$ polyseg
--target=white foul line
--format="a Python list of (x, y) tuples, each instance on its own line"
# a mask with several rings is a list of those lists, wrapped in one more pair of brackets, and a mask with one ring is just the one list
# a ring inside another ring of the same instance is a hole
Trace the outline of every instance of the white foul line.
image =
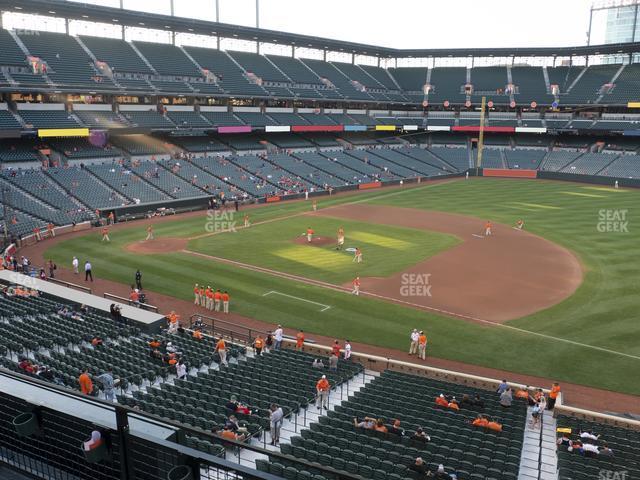
[(280, 295), (287, 297), (314, 304), (320, 306), (325, 307), (319, 311), (321, 312), (325, 311), (331, 308), (331, 306), (308, 300), (303, 298), (290, 295), (276, 291), (269, 291), (262, 295), (263, 297), (271, 294), (275, 294)]

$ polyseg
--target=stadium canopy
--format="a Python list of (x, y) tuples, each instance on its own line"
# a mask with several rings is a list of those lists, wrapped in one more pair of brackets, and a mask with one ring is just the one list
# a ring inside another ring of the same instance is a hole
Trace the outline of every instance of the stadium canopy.
[(195, 19), (166, 15), (60, 0), (0, 0), (0, 10), (85, 21), (89, 21), (129, 27), (154, 29), (172, 32), (213, 36), (306, 48), (386, 58), (500, 57), (516, 56), (561, 57), (624, 54), (640, 53), (640, 42), (585, 46), (563, 47), (491, 48), (427, 49), (398, 49), (318, 37)]

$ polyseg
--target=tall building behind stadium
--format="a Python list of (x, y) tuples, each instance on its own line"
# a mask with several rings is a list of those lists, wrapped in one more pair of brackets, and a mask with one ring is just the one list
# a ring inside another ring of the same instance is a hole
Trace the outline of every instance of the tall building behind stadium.
[[(577, 45), (478, 47), (448, 48), (446, 36), (433, 45), (393, 48), (382, 31), (376, 44), (261, 28), (259, 0), (243, 25), (221, 21), (219, 0), (188, 2), (0, 0), (0, 476), (0, 480), (416, 480), (430, 478), (458, 480), (623, 480), (640, 478), (636, 225), (640, 179), (640, 1), (584, 3), (587, 38)], [(499, 28), (482, 18), (483, 28)]]

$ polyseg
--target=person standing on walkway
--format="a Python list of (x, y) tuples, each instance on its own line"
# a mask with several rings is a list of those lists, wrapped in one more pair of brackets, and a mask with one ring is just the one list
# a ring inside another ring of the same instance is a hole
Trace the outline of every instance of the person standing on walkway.
[(222, 294), (218, 288), (214, 294), (214, 310), (219, 313), (220, 309), (222, 300)]
[(220, 358), (220, 366), (225, 365), (223, 366), (228, 366), (228, 363), (226, 359), (226, 355), (227, 353), (226, 348), (226, 344), (223, 338), (221, 337), (218, 341), (215, 348), (215, 351), (219, 354)]
[(280, 350), (283, 339), (284, 333), (281, 325), (278, 325), (274, 333), (275, 344), (274, 349), (276, 350)]
[(330, 387), (329, 381), (327, 380), (326, 375), (322, 375), (321, 379), (316, 383), (316, 389), (317, 397), (316, 404), (319, 411), (323, 408), (328, 409), (328, 403)]
[(110, 402), (114, 402), (115, 398), (115, 382), (113, 376), (112, 369), (110, 366), (106, 372), (96, 377), (96, 380), (100, 381), (103, 387), (104, 392), (105, 396), (105, 400)]
[(92, 270), (92, 266), (89, 260), (88, 259), (85, 263), (84, 267), (85, 273), (85, 281), (91, 280), (92, 283), (93, 281)]
[(418, 354), (420, 359), (425, 360), (426, 360), (427, 337), (422, 330), (419, 333), (418, 348)]
[(547, 408), (548, 410), (552, 410), (554, 409), (557, 398), (561, 391), (561, 390), (560, 386), (558, 382), (554, 382), (552, 386), (551, 390), (549, 394), (549, 399), (547, 403)]
[(141, 281), (142, 277), (142, 275), (139, 269), (136, 270), (135, 277), (136, 287), (138, 290), (142, 290), (143, 289)]
[(72, 261), (72, 265), (74, 273), (75, 274), (77, 275), (79, 272), (79, 262), (76, 256), (74, 256)]
[(221, 295), (221, 299), (223, 307), (223, 312), (227, 314), (229, 313), (229, 308), (230, 296), (227, 291), (224, 291)]
[(410, 336), (411, 341), (410, 346), (409, 355), (413, 355), (417, 353), (418, 349), (418, 343), (420, 334), (419, 334), (417, 329), (413, 329), (413, 330)]
[(352, 348), (349, 340), (347, 339), (345, 340), (344, 349), (344, 360), (346, 361), (350, 361)]
[(275, 404), (271, 404), (270, 409), (270, 423), (271, 445), (275, 445), (279, 443), (280, 431), (283, 421), (284, 417), (284, 413), (281, 407), (280, 407)]

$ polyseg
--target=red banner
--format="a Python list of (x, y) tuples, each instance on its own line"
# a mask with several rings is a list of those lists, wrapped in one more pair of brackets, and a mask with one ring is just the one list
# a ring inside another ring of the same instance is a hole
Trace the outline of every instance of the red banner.
[(281, 199), (281, 197), (279, 196), (267, 196), (266, 199), (266, 203), (279, 202)]
[(320, 132), (339, 131), (343, 131), (345, 128), (341, 125), (298, 125), (296, 126), (291, 126), (291, 131), (296, 132)]
[(368, 183), (363, 183), (358, 185), (358, 188), (361, 189), (368, 189), (379, 188), (383, 185), (382, 184), (381, 182), (372, 182)]
[(537, 178), (537, 170), (519, 169), (501, 169), (483, 168), (483, 176), (488, 177), (501, 177), (524, 178)]

